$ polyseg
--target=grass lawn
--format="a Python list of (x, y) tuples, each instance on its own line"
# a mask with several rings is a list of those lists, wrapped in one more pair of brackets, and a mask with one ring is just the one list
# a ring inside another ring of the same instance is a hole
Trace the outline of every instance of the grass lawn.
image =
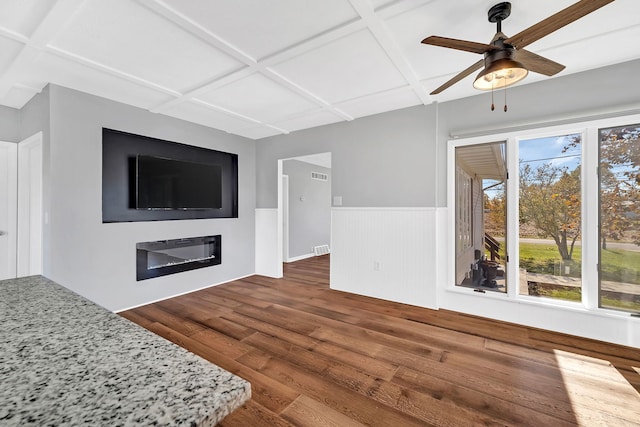
[[(617, 249), (610, 249), (602, 251), (601, 269), (602, 267), (602, 280), (615, 281), (636, 284), (640, 285), (640, 252), (636, 252)], [(533, 273), (550, 274), (555, 274), (555, 265), (561, 261), (557, 248), (554, 244), (520, 243), (520, 266)], [(581, 247), (575, 246), (572, 261), (564, 263), (571, 267), (569, 277), (581, 277)]]
[[(640, 252), (636, 252), (618, 249), (608, 249), (601, 252), (602, 280), (640, 285)], [(520, 268), (526, 268), (528, 272), (544, 274), (557, 274), (557, 267), (561, 259), (555, 244), (539, 243), (520, 243)], [(565, 287), (541, 287), (538, 295), (552, 298), (575, 301), (581, 301), (581, 289)], [(626, 310), (640, 311), (640, 303), (632, 301), (625, 301), (602, 295), (601, 303), (603, 307)], [(570, 266), (570, 273), (566, 276), (575, 277), (581, 277), (581, 247), (575, 247), (572, 260), (563, 264)]]

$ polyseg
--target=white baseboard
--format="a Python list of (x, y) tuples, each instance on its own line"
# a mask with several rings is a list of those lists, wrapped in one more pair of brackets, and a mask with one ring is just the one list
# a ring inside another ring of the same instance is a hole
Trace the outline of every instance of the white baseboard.
[(133, 309), (147, 305), (177, 297), (195, 292), (212, 287), (242, 279), (248, 277), (254, 276), (256, 274), (250, 274), (234, 278), (220, 282), (206, 285), (195, 289), (175, 294), (170, 295), (132, 306), (126, 308), (118, 309), (113, 311), (114, 313), (118, 313)]
[(305, 254), (298, 256), (289, 258), (283, 262), (285, 262), (290, 263), (313, 257), (316, 256), (312, 253), (307, 253), (309, 254)]

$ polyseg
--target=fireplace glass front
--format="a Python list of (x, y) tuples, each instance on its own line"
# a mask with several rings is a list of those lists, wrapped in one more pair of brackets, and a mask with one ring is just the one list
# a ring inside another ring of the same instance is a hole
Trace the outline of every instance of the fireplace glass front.
[(221, 235), (209, 236), (136, 243), (137, 269), (137, 281), (220, 264), (221, 260)]

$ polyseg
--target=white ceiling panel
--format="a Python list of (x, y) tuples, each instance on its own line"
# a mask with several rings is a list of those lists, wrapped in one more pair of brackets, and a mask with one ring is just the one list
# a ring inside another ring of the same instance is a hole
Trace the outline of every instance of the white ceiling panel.
[(342, 119), (334, 114), (324, 111), (320, 111), (316, 112), (313, 112), (302, 115), (275, 123), (273, 124), (288, 131), (292, 131), (314, 127), (342, 121)]
[(298, 113), (314, 109), (317, 105), (268, 78), (257, 73), (215, 90), (198, 96), (200, 99), (242, 114), (260, 121), (269, 123)]
[(400, 109), (421, 104), (420, 100), (412, 89), (408, 88), (403, 88), (359, 98), (335, 105), (339, 108), (355, 118), (371, 115), (393, 110)]
[(11, 31), (24, 36), (30, 36), (54, 4), (56, 0), (2, 0), (0, 3), (0, 27), (4, 28)]
[(241, 129), (245, 129), (252, 124), (251, 122), (214, 109), (194, 102), (185, 102), (163, 110), (163, 114), (190, 121), (207, 126), (233, 133), (237, 130)]
[(240, 1), (218, 0), (211, 1), (193, 0), (167, 0), (168, 4), (211, 32), (223, 38), (255, 59), (260, 59), (274, 54), (358, 17), (347, 0), (302, 1), (298, 0), (246, 0)]
[[(255, 139), (435, 101), (440, 102), (482, 94), (490, 106), (491, 94), (475, 91), (471, 85), (476, 72), (434, 97), (428, 94), (482, 57), (477, 54), (421, 44), (422, 39), (431, 35), (488, 43), (496, 32), (496, 25), (487, 21), (487, 12), (498, 0), (172, 0), (0, 0), (0, 104), (19, 109), (49, 82)], [(533, 43), (526, 49), (566, 65), (560, 76), (640, 58), (640, 0), (617, 0)], [(503, 22), (503, 33), (512, 36), (579, 0), (513, 0), (511, 16)], [(533, 72), (518, 86), (549, 79)]]
[(298, 56), (273, 67), (279, 73), (296, 83), (309, 89), (323, 99), (332, 103), (354, 98), (371, 93), (406, 85), (406, 81), (368, 30), (363, 30)]
[(84, 8), (76, 15), (70, 25), (51, 42), (52, 46), (82, 57), (174, 90), (183, 90), (241, 68), (242, 64), (149, 10), (130, 0), (89, 1)]
[(12, 62), (19, 53), (23, 47), (23, 44), (12, 40), (0, 37), (0, 69), (5, 69), (10, 66)]
[[(473, 53), (422, 44), (422, 40), (427, 37), (433, 35), (488, 43), (495, 33), (495, 25), (488, 22), (486, 16), (486, 1), (464, 0), (456, 1), (436, 1), (395, 16), (386, 21), (389, 30), (420, 79), (437, 76), (460, 72), (483, 57)], [(455, 17), (455, 19), (442, 20), (442, 16)]]

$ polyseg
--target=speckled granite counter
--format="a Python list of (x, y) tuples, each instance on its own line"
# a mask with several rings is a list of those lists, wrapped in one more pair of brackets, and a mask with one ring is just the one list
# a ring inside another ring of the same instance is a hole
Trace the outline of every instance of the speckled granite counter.
[(250, 398), (251, 388), (248, 382), (185, 350), (115, 314), (108, 311), (43, 277), (33, 276), (28, 278), (0, 281), (0, 426), (47, 425), (117, 426), (138, 425), (214, 425)]

